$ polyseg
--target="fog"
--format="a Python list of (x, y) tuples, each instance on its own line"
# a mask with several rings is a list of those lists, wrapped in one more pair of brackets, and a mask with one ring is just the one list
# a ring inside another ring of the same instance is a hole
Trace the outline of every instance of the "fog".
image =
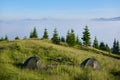
[(0, 20), (0, 37), (5, 37), (3, 36), (8, 35), (9, 39), (13, 40), (16, 36), (19, 36), (22, 40), (25, 36), (29, 37), (30, 32), (32, 31), (35, 26), (37, 29), (38, 34), (39, 38), (41, 38), (43, 34), (45, 28), (49, 29), (48, 30), (49, 36), (51, 39), (53, 32), (54, 28), (57, 28), (58, 32), (60, 36), (64, 36), (65, 37), (67, 33), (68, 30), (73, 29), (74, 29), (75, 33), (79, 36), (80, 39), (82, 36), (82, 32), (84, 31), (84, 27), (87, 25), (90, 31), (91, 35), (91, 40), (92, 42), (95, 36), (96, 36), (99, 42), (103, 41), (103, 42), (107, 43), (111, 48), (114, 40), (114, 38), (115, 38), (120, 41), (120, 36), (119, 38), (120, 30), (120, 21), (94, 21), (90, 19), (23, 19), (19, 20)]

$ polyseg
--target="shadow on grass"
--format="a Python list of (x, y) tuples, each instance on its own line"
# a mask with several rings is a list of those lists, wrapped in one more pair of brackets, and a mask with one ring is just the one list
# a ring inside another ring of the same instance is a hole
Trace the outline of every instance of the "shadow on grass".
[(115, 76), (119, 76), (120, 78), (120, 71), (111, 71), (111, 74)]
[(113, 69), (109, 72), (115, 77), (115, 80), (120, 80), (120, 70)]
[(14, 66), (18, 68), (22, 68), (23, 64), (24, 63), (13, 63)]

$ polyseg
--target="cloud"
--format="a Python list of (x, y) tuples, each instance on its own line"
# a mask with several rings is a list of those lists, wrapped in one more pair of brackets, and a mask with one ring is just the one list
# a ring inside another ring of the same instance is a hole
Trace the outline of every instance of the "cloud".
[(53, 20), (57, 20), (53, 18), (45, 18), (37, 19), (27, 18), (25, 19), (21, 19), (21, 21), (44, 21)]
[(120, 17), (114, 17), (112, 18), (97, 18), (91, 20), (98, 21), (120, 21)]

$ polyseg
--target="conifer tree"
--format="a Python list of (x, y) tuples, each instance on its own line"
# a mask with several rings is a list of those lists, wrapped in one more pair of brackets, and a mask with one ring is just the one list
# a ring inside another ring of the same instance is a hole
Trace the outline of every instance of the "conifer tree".
[(119, 54), (120, 52), (119, 40), (118, 42), (117, 40), (117, 47), (116, 45), (117, 54)]
[(100, 42), (99, 48), (100, 50), (104, 50), (104, 52), (106, 48), (104, 42)]
[(38, 36), (37, 32), (36, 27), (34, 27), (33, 34), (33, 38), (38, 38)]
[(110, 49), (107, 43), (105, 46), (105, 51), (110, 52)]
[(4, 39), (5, 38), (1, 37), (0, 41), (4, 41)]
[(96, 37), (95, 38), (93, 43), (93, 47), (97, 49), (99, 48), (98, 41)]
[(70, 34), (69, 30), (68, 30), (66, 38), (66, 43), (68, 43), (69, 45), (70, 41)]
[(3, 39), (7, 41), (8, 40), (8, 36), (6, 35), (5, 34), (5, 39)]
[(114, 39), (112, 51), (112, 53), (117, 53), (116, 46), (117, 48), (117, 43), (116, 39)]
[(48, 33), (46, 27), (44, 31), (43, 39), (48, 39)]
[(18, 40), (21, 39), (17, 36), (16, 35), (15, 40)]
[(90, 33), (88, 27), (89, 26), (85, 26), (83, 34), (83, 37), (81, 38), (83, 41), (83, 45), (88, 46), (92, 45), (91, 44), (90, 39), (91, 39), (90, 37)]
[(0, 41), (8, 41), (8, 36), (6, 34), (5, 37), (1, 37)]
[(70, 33), (69, 30), (66, 37), (66, 43), (70, 46), (75, 46), (76, 42), (76, 39), (75, 34), (73, 29), (72, 28)]
[(33, 30), (30, 34), (30, 38), (38, 38), (38, 36), (37, 31), (35, 26)]
[(76, 42), (76, 39), (75, 34), (73, 29), (71, 29), (71, 33), (70, 36), (71, 40), (70, 44), (71, 46), (75, 46)]
[(65, 42), (65, 38), (62, 36), (60, 40), (61, 42)]
[(30, 32), (30, 38), (33, 38), (33, 32)]
[(78, 35), (76, 38), (76, 44), (78, 45), (82, 45), (81, 40), (80, 42)]
[(106, 44), (103, 42), (101, 42), (99, 46), (99, 49), (105, 51), (110, 52), (110, 48), (109, 48), (108, 44)]
[(56, 44), (60, 44), (59, 36), (58, 35), (57, 29), (55, 27), (52, 39), (52, 42)]
[(119, 41), (118, 41), (115, 39), (114, 39), (112, 51), (112, 53), (119, 54), (120, 50), (119, 45)]
[(79, 44), (80, 43), (79, 38), (77, 35), (76, 40), (76, 44)]

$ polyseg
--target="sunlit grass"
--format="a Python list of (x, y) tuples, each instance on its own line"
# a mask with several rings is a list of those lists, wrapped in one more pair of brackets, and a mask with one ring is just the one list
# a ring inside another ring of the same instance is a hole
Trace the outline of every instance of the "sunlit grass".
[[(117, 59), (113, 57), (101, 54), (98, 54), (96, 53), (100, 51), (96, 51), (86, 50), (74, 48), (57, 45), (52, 44), (49, 40), (38, 40), (34, 39), (36, 40), (22, 40), (10, 41), (6, 41), (0, 42), (0, 79), (3, 80), (44, 80), (119, 80), (120, 76), (120, 59)], [(44, 63), (47, 66), (51, 65), (53, 67), (43, 70), (36, 70), (22, 69), (21, 67), (25, 60), (32, 56), (38, 56)], [(102, 69), (100, 70), (84, 69), (80, 67), (80, 65), (87, 57), (93, 57), (97, 59), (101, 65), (102, 67)], [(63, 61), (54, 61), (54, 59), (58, 59), (59, 58)], [(107, 53), (106, 53), (106, 54), (110, 55)], [(51, 62), (50, 60), (51, 58)]]

